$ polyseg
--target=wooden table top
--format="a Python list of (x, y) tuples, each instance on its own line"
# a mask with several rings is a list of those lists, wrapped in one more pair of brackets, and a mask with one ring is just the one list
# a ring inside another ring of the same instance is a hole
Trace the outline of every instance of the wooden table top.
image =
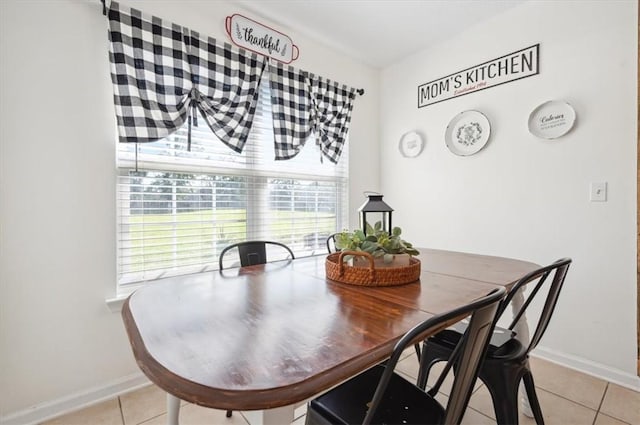
[(325, 279), (324, 256), (308, 257), (291, 261), (170, 278), (144, 287), (132, 294), (123, 306), (122, 315), (137, 363), (150, 380), (166, 391), (186, 401), (213, 408), (236, 410), (253, 410), (279, 407), (302, 401), (358, 373), (388, 357), (398, 339), (416, 324), (436, 314), (450, 310), (486, 294), (497, 285), (508, 286), (539, 265), (511, 259), (420, 248), (422, 266), (421, 281), (396, 287), (368, 288), (343, 284)]

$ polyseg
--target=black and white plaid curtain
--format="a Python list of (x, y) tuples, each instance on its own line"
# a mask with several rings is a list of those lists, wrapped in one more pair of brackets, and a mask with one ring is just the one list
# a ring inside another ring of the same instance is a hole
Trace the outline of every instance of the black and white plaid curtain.
[[(149, 142), (161, 139), (176, 131), (188, 120), (196, 119), (199, 111), (217, 137), (236, 152), (242, 152), (252, 124), (258, 98), (260, 81), (268, 61), (264, 57), (199, 34), (189, 29), (111, 2), (108, 7), (111, 70), (120, 142)], [(324, 156), (333, 162), (337, 162), (345, 142), (356, 90), (279, 63), (270, 63), (269, 67), (272, 98), (276, 159), (289, 159), (296, 155), (312, 132)]]
[(235, 49), (229, 44), (218, 46), (213, 38), (201, 38), (198, 33), (129, 8), (121, 8), (118, 3), (112, 2), (108, 10), (112, 81), (114, 85), (114, 99), (121, 142), (148, 142), (158, 140), (172, 133), (182, 126), (189, 117), (195, 119), (199, 110), (217, 137), (237, 152), (241, 152), (251, 127), (258, 97), (258, 86), (266, 61), (257, 55)]
[(311, 119), (316, 141), (323, 155), (333, 162), (336, 163), (342, 151), (348, 131), (356, 90), (324, 78), (310, 74), (309, 78), (311, 98)]
[(345, 143), (356, 93), (355, 89), (294, 68), (277, 62), (269, 64), (269, 73), (271, 88), (273, 123), (276, 153), (278, 159), (288, 159), (294, 157), (300, 150), (311, 133), (315, 134), (316, 142), (324, 156), (332, 162), (337, 163)]

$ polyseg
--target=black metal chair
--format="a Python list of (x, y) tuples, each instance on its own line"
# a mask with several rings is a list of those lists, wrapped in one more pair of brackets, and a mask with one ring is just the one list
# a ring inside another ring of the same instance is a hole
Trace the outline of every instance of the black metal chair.
[[(390, 358), (385, 364), (377, 365), (311, 401), (307, 408), (306, 425), (335, 424), (368, 424), (372, 423), (399, 424), (460, 424), (470, 398), (480, 365), (495, 323), (495, 318), (499, 303), (506, 293), (505, 288), (499, 288), (474, 302), (450, 312), (432, 317), (416, 326), (404, 335), (396, 345)], [(416, 340), (434, 333), (452, 319), (471, 314), (468, 329), (460, 343), (458, 369), (446, 409), (436, 400), (437, 386), (426, 392), (393, 371), (404, 350)]]
[[(267, 258), (266, 249), (267, 245), (272, 245), (284, 248), (288, 253), (291, 259), (295, 259), (295, 256), (291, 249), (286, 245), (279, 242), (271, 241), (245, 241), (243, 242), (235, 243), (224, 248), (219, 257), (219, 270), (223, 270), (224, 268), (223, 260), (226, 253), (236, 248), (237, 248), (240, 261), (240, 266), (242, 267), (267, 263)], [(229, 409), (226, 413), (226, 417), (231, 417), (233, 412)]]
[(340, 234), (340, 232), (336, 233), (334, 233), (328, 236), (326, 240), (327, 251), (330, 253), (333, 253), (338, 251), (335, 244), (336, 244), (336, 236)]
[[(503, 314), (518, 291), (523, 290), (525, 285), (530, 285), (531, 290), (525, 301), (507, 329), (496, 327), (492, 336), (486, 357), (478, 375), (489, 391), (491, 395), (498, 424), (518, 424), (518, 389), (521, 378), (537, 425), (545, 424), (537, 396), (529, 362), (529, 352), (536, 347), (546, 330), (555, 307), (569, 267), (572, 259), (564, 258), (530, 273), (519, 280), (501, 303), (497, 318)], [(425, 388), (430, 368), (437, 362), (451, 359), (465, 326), (456, 326), (445, 330), (427, 339), (423, 345), (418, 382), (418, 386)], [(544, 286), (547, 291), (546, 299), (540, 317), (530, 342), (520, 341), (514, 331), (516, 324), (525, 313), (531, 302)]]
[(282, 243), (273, 241), (245, 241), (243, 242), (235, 243), (224, 248), (219, 257), (219, 269), (224, 270), (223, 261), (226, 253), (233, 249), (237, 248), (240, 261), (240, 266), (243, 267), (260, 264), (264, 264), (268, 262), (267, 258), (266, 249), (267, 245), (279, 246), (287, 251), (290, 258), (295, 259), (293, 251), (286, 245)]

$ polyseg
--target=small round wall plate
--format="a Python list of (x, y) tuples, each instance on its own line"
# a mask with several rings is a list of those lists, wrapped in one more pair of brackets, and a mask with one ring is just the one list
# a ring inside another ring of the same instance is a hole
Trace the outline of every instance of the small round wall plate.
[(489, 140), (490, 132), (490, 124), (486, 116), (478, 111), (472, 110), (468, 110), (456, 115), (451, 121), (447, 127), (445, 133), (445, 141), (447, 146), (452, 153), (461, 156), (466, 156), (475, 154), (483, 148)]
[(576, 117), (575, 111), (571, 105), (565, 102), (552, 100), (544, 103), (535, 108), (531, 113), (528, 120), (528, 128), (531, 133), (537, 137), (547, 139), (555, 139), (560, 137), (567, 133), (573, 128)]
[(399, 144), (399, 149), (401, 153), (404, 157), (412, 158), (418, 156), (422, 152), (424, 145), (424, 141), (421, 135), (414, 131), (406, 133), (401, 137)]

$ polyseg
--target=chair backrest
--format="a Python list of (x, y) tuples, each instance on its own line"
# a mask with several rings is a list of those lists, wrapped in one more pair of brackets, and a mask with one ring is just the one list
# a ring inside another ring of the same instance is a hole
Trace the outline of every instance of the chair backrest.
[(327, 249), (329, 253), (337, 252), (338, 250), (335, 245), (336, 241), (336, 236), (341, 233), (333, 233), (327, 237), (326, 242)]
[(533, 350), (539, 342), (547, 328), (551, 317), (557, 303), (559, 295), (565, 280), (567, 272), (572, 261), (570, 258), (564, 258), (554, 262), (550, 265), (540, 268), (524, 276), (516, 283), (502, 303), (500, 313), (501, 315), (510, 303), (519, 290), (523, 289), (525, 285), (529, 286), (536, 282), (519, 311), (515, 315), (509, 327), (512, 331), (519, 320), (525, 313), (532, 301), (541, 290), (546, 283), (549, 286), (543, 308), (535, 330), (530, 340), (527, 352)]
[(230, 245), (224, 248), (219, 257), (219, 269), (224, 270), (223, 261), (224, 257), (227, 252), (237, 247), (241, 267), (267, 263), (266, 245), (272, 245), (282, 247), (287, 251), (291, 259), (295, 259), (294, 253), (292, 251), (288, 246), (279, 242), (271, 241), (245, 241)]
[(499, 305), (506, 292), (505, 288), (499, 288), (492, 291), (487, 295), (469, 304), (449, 312), (437, 315), (419, 324), (406, 333), (395, 346), (392, 355), (386, 364), (386, 368), (378, 384), (368, 412), (363, 423), (368, 425), (373, 420), (390, 380), (396, 365), (407, 346), (414, 344), (416, 340), (423, 340), (439, 331), (454, 319), (471, 314), (466, 332), (460, 342), (458, 355), (449, 362), (456, 361), (456, 373), (448, 403), (445, 412), (445, 424), (460, 424), (471, 395), (479, 370), (482, 361), (486, 353), (492, 331), (495, 325)]

